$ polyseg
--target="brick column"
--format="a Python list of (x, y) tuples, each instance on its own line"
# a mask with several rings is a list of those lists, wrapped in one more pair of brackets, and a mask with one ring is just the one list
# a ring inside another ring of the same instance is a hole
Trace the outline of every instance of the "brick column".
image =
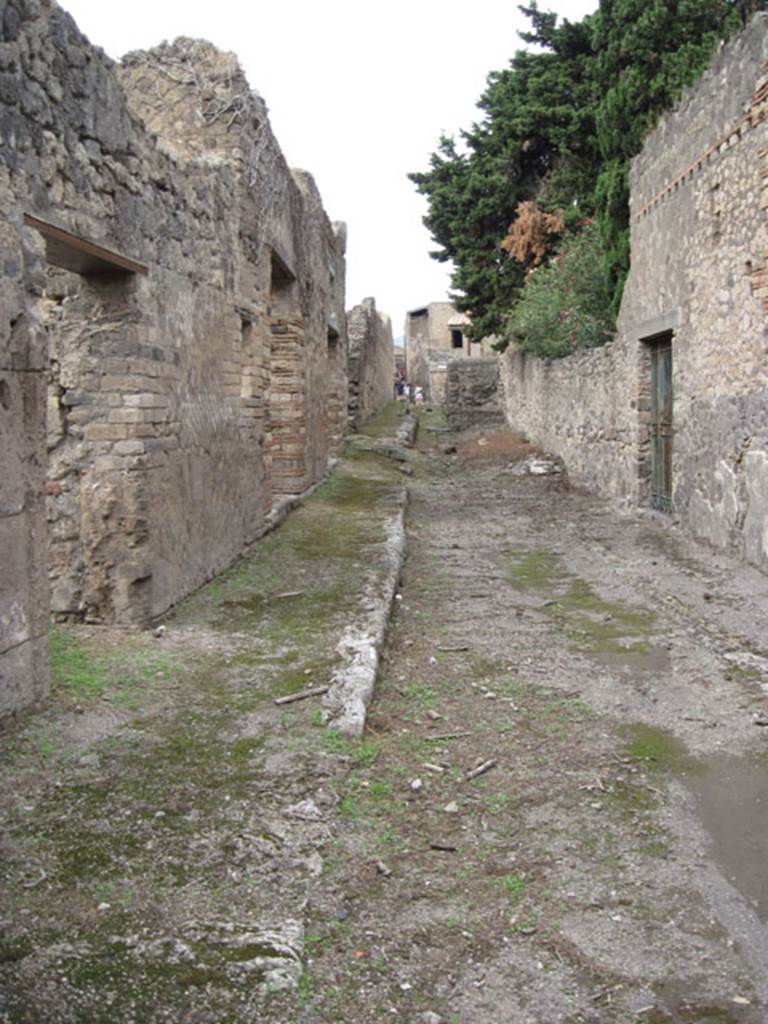
[(305, 490), (309, 483), (306, 461), (307, 409), (304, 322), (301, 318), (276, 318), (271, 321), (270, 412), (272, 492), (276, 495), (297, 494)]

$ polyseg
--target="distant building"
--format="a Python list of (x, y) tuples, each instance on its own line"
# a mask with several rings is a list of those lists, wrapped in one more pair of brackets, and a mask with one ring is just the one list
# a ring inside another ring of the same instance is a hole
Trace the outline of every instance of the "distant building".
[(405, 354), (407, 379), (415, 385), (421, 385), (428, 400), (441, 405), (444, 399), (448, 363), (470, 356), (496, 359), (496, 354), (491, 346), (491, 339), (471, 343), (466, 332), (471, 322), (465, 314), (458, 312), (450, 302), (434, 302), (407, 312), (405, 327)]
[(404, 339), (402, 337), (395, 339), (394, 348), (394, 352), (395, 370), (397, 374), (404, 377), (406, 368), (406, 356), (405, 352)]

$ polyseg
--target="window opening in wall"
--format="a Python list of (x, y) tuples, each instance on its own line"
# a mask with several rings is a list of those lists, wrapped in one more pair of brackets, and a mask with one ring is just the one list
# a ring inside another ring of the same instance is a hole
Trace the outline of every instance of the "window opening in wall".
[(45, 238), (47, 262), (52, 265), (85, 276), (113, 276), (138, 273), (147, 274), (147, 266), (90, 240), (79, 236), (30, 214), (24, 214), (25, 225), (35, 228)]
[(664, 512), (672, 512), (672, 467), (673, 421), (672, 333), (668, 333), (645, 341), (650, 358), (650, 421), (649, 425), (650, 461), (650, 503), (652, 508)]
[(247, 351), (253, 336), (253, 323), (251, 319), (241, 315), (240, 321), (241, 325), (241, 346), (242, 350)]
[(241, 371), (241, 388), (240, 393), (242, 399), (251, 399), (254, 395), (254, 368), (252, 364), (252, 359), (254, 335), (254, 326), (251, 318), (240, 316), (240, 349)]
[(451, 329), (451, 344), (453, 349), (459, 349), (463, 348), (463, 335), (461, 331), (457, 329)]
[(295, 311), (296, 289), (296, 280), (295, 276), (288, 266), (275, 251), (271, 249), (270, 298), (270, 313), (274, 316), (292, 315)]

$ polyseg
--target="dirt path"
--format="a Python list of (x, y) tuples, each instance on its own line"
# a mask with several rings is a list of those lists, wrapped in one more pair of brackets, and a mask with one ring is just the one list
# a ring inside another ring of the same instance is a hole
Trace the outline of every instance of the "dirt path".
[(569, 491), (558, 476), (514, 476), (507, 467), (522, 452), (503, 438), (465, 441), (454, 456), (438, 455), (412, 486), (407, 569), (367, 735), (378, 756), (369, 766), (352, 768), (340, 796), (341, 825), (311, 900), (310, 950), (305, 996), (305, 1021), (402, 1021), (438, 1024), (543, 1024), (589, 1022), (718, 1024), (768, 1021), (768, 771), (767, 732), (753, 721), (765, 707), (768, 660), (763, 630), (768, 580), (674, 537), (661, 519), (618, 517), (593, 499)]
[(0, 762), (0, 847), (5, 885), (0, 895), (0, 1022), (246, 1024), (359, 1024), (397, 1020), (415, 1024), (760, 1024), (768, 1020), (768, 733), (766, 711), (768, 648), (764, 633), (768, 578), (678, 539), (662, 519), (617, 515), (594, 499), (569, 490), (561, 475), (520, 475), (529, 448), (507, 435), (456, 438), (426, 430), (409, 463), (408, 554), (366, 733), (360, 740), (341, 737), (317, 699), (277, 707), (273, 698), (333, 680), (355, 624), (376, 613), (384, 525), (398, 507), (403, 477), (393, 460), (357, 450), (331, 481), (255, 553), (179, 608), (158, 638), (79, 629), (58, 636), (56, 657), (66, 662), (69, 690), (58, 690), (49, 710), (6, 735)]

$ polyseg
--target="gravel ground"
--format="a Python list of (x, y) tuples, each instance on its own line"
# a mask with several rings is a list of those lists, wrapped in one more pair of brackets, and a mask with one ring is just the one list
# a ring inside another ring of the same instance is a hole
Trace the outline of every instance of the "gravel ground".
[(518, 475), (531, 449), (508, 435), (451, 439), (442, 434), (412, 486), (407, 564), (367, 735), (377, 754), (370, 766), (353, 768), (343, 785), (335, 846), (310, 900), (310, 945), (305, 1020), (486, 1024), (758, 1022), (768, 1020), (768, 839), (766, 831), (767, 731), (756, 724), (766, 710), (765, 576), (683, 541), (671, 523), (659, 516), (623, 515), (569, 488), (562, 474)]

